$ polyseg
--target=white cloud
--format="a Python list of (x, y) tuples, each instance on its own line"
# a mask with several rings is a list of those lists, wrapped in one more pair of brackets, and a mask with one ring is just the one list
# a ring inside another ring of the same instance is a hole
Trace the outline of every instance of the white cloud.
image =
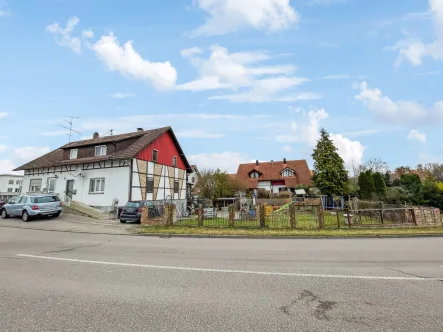
[(203, 52), (201, 48), (196, 47), (192, 47), (190, 48), (181, 50), (180, 54), (181, 54), (182, 57), (191, 57), (195, 55), (200, 54)]
[(236, 152), (223, 152), (221, 153), (195, 154), (187, 156), (187, 158), (191, 164), (195, 164), (200, 169), (218, 169), (225, 170), (229, 173), (236, 173), (238, 168), (239, 164), (246, 163), (250, 162), (250, 158)]
[(18, 148), (14, 149), (12, 155), (14, 163), (20, 166), (37, 158), (45, 154), (50, 152), (50, 148), (51, 147), (48, 146), (44, 147), (26, 147)]
[(330, 134), (331, 139), (338, 150), (338, 152), (344, 161), (346, 167), (349, 169), (354, 165), (359, 165), (362, 161), (365, 148), (359, 141), (352, 141), (340, 134)]
[(8, 148), (9, 147), (3, 144), (0, 144), (0, 152), (3, 152), (7, 150)]
[(74, 30), (76, 26), (80, 21), (78, 17), (74, 16), (68, 20), (65, 28), (61, 28), (58, 23), (54, 23), (46, 27), (46, 31), (55, 35), (56, 37), (56, 41), (60, 46), (70, 48), (74, 53), (79, 54), (81, 53), (81, 42), (80, 38), (71, 36), (71, 34)]
[(417, 140), (423, 143), (427, 142), (426, 141), (426, 134), (422, 133), (421, 133), (417, 130), (413, 130), (415, 129), (411, 130), (410, 131), (407, 138), (410, 140)]
[(135, 94), (131, 93), (116, 92), (116, 93), (111, 94), (111, 98), (115, 99), (119, 99), (134, 98), (135, 96)]
[(294, 150), (293, 149), (291, 145), (284, 145), (282, 148), (282, 150), (288, 153), (290, 153)]
[(84, 30), (82, 31), (82, 35), (84, 38), (88, 38), (89, 39), (94, 37), (94, 35), (93, 31), (89, 28), (90, 29)]
[(219, 133), (215, 133), (202, 130), (181, 130), (176, 133), (177, 137), (182, 138), (199, 138), (216, 139), (224, 137), (224, 135)]
[(123, 76), (132, 79), (142, 81), (153, 86), (159, 90), (165, 90), (173, 88), (177, 78), (177, 74), (176, 70), (169, 61), (163, 62), (152, 62), (143, 58), (134, 48), (130, 40), (121, 46), (112, 32), (107, 36), (102, 36), (96, 43), (91, 45), (91, 49), (95, 52), (97, 56), (104, 64), (108, 70), (118, 72)]
[(6, 0), (0, 0), (0, 18), (3, 17), (7, 17), (11, 16), (11, 13), (9, 9), (8, 10), (8, 5)]
[(362, 101), (366, 108), (370, 110), (377, 121), (387, 123), (391, 125), (413, 125), (431, 123), (441, 123), (443, 120), (443, 101), (438, 101), (430, 109), (426, 108), (415, 101), (410, 100), (400, 101), (394, 101), (387, 96), (383, 96), (382, 91), (376, 88), (372, 89), (369, 88), (367, 82), (363, 82), (359, 83), (355, 83), (354, 88), (359, 89), (360, 93), (355, 96), (356, 99)]
[(12, 170), (16, 168), (16, 166), (9, 160), (0, 160), (0, 174), (20, 174), (20, 175), (24, 172), (13, 172)]
[[(321, 121), (325, 120), (329, 115), (324, 109), (305, 111), (301, 109), (297, 109), (291, 114), (297, 114), (297, 120), (291, 123), (291, 129), (287, 131), (291, 134), (277, 135), (276, 139), (278, 142), (287, 144), (283, 148), (289, 147), (288, 143), (305, 143), (309, 148), (313, 148), (315, 146), (320, 135)], [(330, 134), (330, 136), (338, 150), (338, 152), (343, 159), (347, 168), (352, 167), (353, 163), (360, 163), (363, 157), (365, 147), (358, 141), (353, 141), (340, 134)]]
[(6, 118), (8, 115), (8, 113), (4, 112), (0, 112), (0, 119)]
[(309, 79), (304, 77), (298, 77), (291, 75), (296, 71), (296, 67), (292, 65), (261, 65), (261, 62), (275, 58), (267, 52), (240, 52), (230, 53), (226, 48), (216, 45), (210, 47), (211, 53), (208, 59), (203, 59), (195, 49), (189, 49), (182, 51), (197, 70), (198, 76), (192, 81), (175, 86), (179, 90), (194, 91), (217, 90), (231, 90), (236, 92), (233, 94), (219, 95), (208, 97), (213, 100), (216, 99), (228, 100), (232, 102), (265, 102), (276, 101), (287, 102), (321, 98), (319, 94), (307, 92), (303, 93), (300, 92), (283, 94), (281, 93), (309, 81)]
[(296, 11), (290, 4), (290, 0), (257, 0), (253, 1), (249, 0), (194, 0), (194, 3), (201, 9), (209, 14), (204, 24), (191, 32), (191, 36), (195, 36), (202, 35), (206, 36), (213, 35), (221, 35), (245, 28), (252, 28), (272, 32), (287, 29), (292, 25), (298, 23), (300, 19), (299, 15)]
[(421, 39), (414, 37), (410, 37), (404, 40), (399, 41), (394, 45), (388, 48), (388, 50), (398, 51), (399, 53), (395, 64), (397, 68), (403, 61), (405, 59), (415, 66), (420, 66), (424, 57), (429, 56), (436, 60), (443, 60), (443, 0), (429, 0), (429, 4), (431, 16), (434, 23), (435, 36), (435, 40), (429, 43), (424, 43)]

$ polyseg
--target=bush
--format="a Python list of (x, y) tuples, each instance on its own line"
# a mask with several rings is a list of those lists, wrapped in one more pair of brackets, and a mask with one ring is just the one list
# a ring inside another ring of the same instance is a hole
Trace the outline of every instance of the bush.
[(270, 196), (271, 199), (276, 199), (280, 198), (279, 193), (272, 193)]
[(257, 198), (264, 199), (266, 199), (270, 198), (270, 191), (263, 189), (259, 189), (257, 193)]
[(279, 193), (279, 198), (292, 198), (292, 193), (288, 191), (283, 191)]

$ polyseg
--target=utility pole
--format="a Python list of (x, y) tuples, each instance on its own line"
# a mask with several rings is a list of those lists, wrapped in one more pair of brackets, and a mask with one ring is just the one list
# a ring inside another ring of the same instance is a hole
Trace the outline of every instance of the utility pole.
[(73, 120), (75, 119), (79, 119), (79, 117), (69, 116), (66, 117), (70, 119), (64, 121), (67, 122), (69, 126), (61, 125), (60, 126), (69, 130), (68, 137), (69, 135), (69, 144), (71, 141), (72, 134), (73, 132), (78, 134), (81, 135), (81, 133), (73, 129)]

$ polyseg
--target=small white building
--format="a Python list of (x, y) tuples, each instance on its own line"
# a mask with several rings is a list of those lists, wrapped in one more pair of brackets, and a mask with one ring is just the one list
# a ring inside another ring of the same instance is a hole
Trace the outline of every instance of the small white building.
[(120, 135), (100, 137), (96, 132), (92, 139), (69, 143), (60, 148), (17, 168), (25, 172), (22, 187), (22, 193), (33, 193), (40, 192), (57, 194), (66, 200), (71, 200), (104, 210), (110, 210), (117, 199), (120, 206), (131, 200), (168, 200), (186, 206), (187, 174), (192, 170), (170, 126), (146, 131), (140, 128), (135, 132)]
[(23, 177), (22, 175), (2, 174), (0, 174), (0, 200), (4, 201), (8, 201), (12, 198), (19, 195), (21, 191), (21, 188)]

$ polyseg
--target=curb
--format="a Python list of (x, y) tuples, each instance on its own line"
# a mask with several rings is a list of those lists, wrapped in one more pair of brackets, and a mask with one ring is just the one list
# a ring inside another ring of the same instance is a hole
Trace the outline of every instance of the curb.
[(216, 238), (245, 239), (286, 239), (290, 240), (305, 239), (358, 239), (389, 238), (424, 238), (439, 237), (443, 237), (443, 234), (434, 234), (404, 235), (371, 235), (349, 236), (283, 236), (259, 236), (237, 235), (227, 235), (205, 234), (179, 234), (145, 233), (131, 234), (135, 236), (157, 237), (162, 238)]

